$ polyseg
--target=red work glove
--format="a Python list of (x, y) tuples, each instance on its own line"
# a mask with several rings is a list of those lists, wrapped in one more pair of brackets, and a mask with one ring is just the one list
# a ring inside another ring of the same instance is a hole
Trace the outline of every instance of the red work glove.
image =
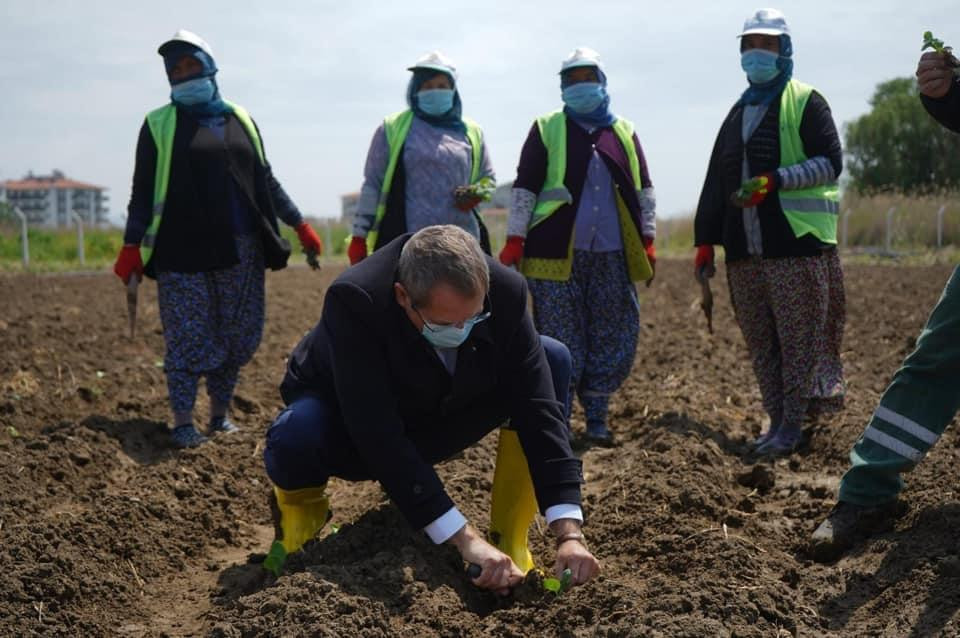
[(759, 205), (770, 193), (774, 192), (778, 189), (779, 185), (777, 173), (774, 171), (757, 176), (743, 183), (739, 189), (731, 195), (731, 200), (734, 205), (741, 208), (749, 208)]
[(357, 236), (353, 236), (347, 251), (348, 257), (351, 265), (354, 265), (367, 257), (367, 247), (366, 238)]
[(707, 244), (697, 246), (697, 250), (695, 258), (695, 277), (699, 280), (705, 277), (710, 278), (715, 274), (714, 259), (714, 250), (712, 245)]
[(295, 229), (303, 249), (305, 253), (312, 253), (319, 256), (322, 252), (322, 242), (312, 227), (307, 222), (303, 222), (295, 228)]
[(646, 254), (652, 270), (652, 275), (646, 282), (646, 286), (649, 287), (652, 283), (655, 277), (656, 265), (656, 257), (654, 243), (654, 238), (642, 237), (642, 242), (646, 252)]
[(507, 266), (512, 266), (519, 267), (523, 254), (524, 237), (519, 236), (508, 236), (505, 245), (498, 256), (501, 263)]
[(656, 257), (654, 243), (654, 238), (642, 237), (642, 242), (646, 252), (648, 260), (653, 267), (656, 262)]
[(127, 285), (132, 274), (136, 275), (138, 281), (142, 280), (143, 272), (143, 264), (141, 258), (139, 245), (133, 244), (125, 244), (121, 249), (114, 265), (114, 273)]

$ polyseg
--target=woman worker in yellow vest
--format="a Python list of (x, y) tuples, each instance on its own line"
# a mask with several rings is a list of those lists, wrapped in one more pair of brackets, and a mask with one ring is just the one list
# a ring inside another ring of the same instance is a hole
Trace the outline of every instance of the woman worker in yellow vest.
[(208, 440), (194, 425), (192, 414), (200, 377), (205, 377), (211, 408), (206, 434), (233, 432), (238, 428), (226, 417), (241, 366), (248, 362), (258, 347), (264, 325), (264, 268), (284, 268), (291, 249), (278, 235), (277, 217), (295, 228), (305, 252), (318, 255), (322, 243), (271, 173), (257, 128), (245, 109), (221, 98), (214, 78), (217, 71), (210, 46), (197, 35), (182, 29), (159, 48), (171, 87), (171, 103), (150, 112), (140, 131), (124, 243), (113, 270), (126, 283), (145, 274), (157, 280), (159, 308), (166, 348), (164, 368), (174, 420), (172, 443), (179, 447), (194, 447)]
[(842, 407), (844, 384), (840, 348), (845, 318), (843, 278), (836, 243), (838, 203), (837, 179), (842, 167), (841, 144), (826, 100), (810, 86), (792, 79), (792, 41), (782, 12), (763, 8), (747, 19), (740, 37), (741, 65), (750, 84), (724, 120), (713, 150), (695, 218), (695, 274), (698, 279), (714, 276), (713, 245), (721, 244), (725, 250), (728, 282), (734, 311), (749, 351), (770, 427), (754, 443), (757, 454), (780, 455), (792, 453), (801, 441), (801, 428), (805, 418)]
[(486, 252), (490, 251), (486, 230), (475, 209), (479, 203), (490, 198), (495, 187), (495, 177), (481, 129), (477, 123), (463, 116), (456, 69), (452, 61), (438, 50), (422, 56), (409, 70), (413, 72), (407, 90), (408, 109), (388, 116), (375, 132), (367, 156), (363, 184), (354, 220), (348, 254), (351, 264), (357, 263), (373, 251), (400, 235), (432, 225), (449, 224), (463, 228), (478, 239)]
[(564, 108), (539, 117), (532, 127), (522, 149), (508, 217), (507, 242), (499, 257), (503, 264), (517, 266), (528, 279), (537, 331), (566, 343), (573, 359), (572, 385), (585, 411), (587, 439), (604, 445), (613, 442), (608, 423), (609, 397), (628, 377), (635, 357), (639, 333), (639, 306), (634, 282), (653, 277), (655, 225), (655, 199), (644, 156), (632, 123), (611, 113), (606, 79), (598, 53), (582, 46), (571, 53), (561, 64), (560, 78)]

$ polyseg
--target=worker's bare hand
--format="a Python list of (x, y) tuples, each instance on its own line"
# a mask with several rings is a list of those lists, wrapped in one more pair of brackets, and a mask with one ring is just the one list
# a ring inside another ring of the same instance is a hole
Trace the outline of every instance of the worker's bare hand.
[(916, 73), (920, 93), (934, 99), (942, 98), (948, 93), (954, 80), (954, 73), (943, 54), (934, 52), (925, 52), (919, 61)]
[(523, 581), (524, 574), (513, 562), (511, 558), (489, 543), (468, 524), (461, 529), (448, 541), (456, 546), (465, 562), (479, 565), (482, 571), (479, 577), (475, 578), (472, 582), (480, 588), (493, 590), (502, 595), (507, 595), (510, 589)]
[(554, 571), (559, 579), (564, 569), (570, 568), (572, 577), (570, 585), (574, 586), (586, 583), (598, 574), (600, 570), (600, 563), (587, 549), (583, 544), (576, 540), (568, 540), (557, 547), (556, 561)]

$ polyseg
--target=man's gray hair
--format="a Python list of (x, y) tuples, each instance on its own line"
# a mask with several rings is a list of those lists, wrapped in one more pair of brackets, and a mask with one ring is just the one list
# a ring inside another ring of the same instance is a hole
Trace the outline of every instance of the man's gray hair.
[(464, 296), (469, 298), (487, 294), (489, 287), (489, 267), (478, 241), (469, 233), (455, 225), (437, 225), (424, 228), (413, 235), (404, 246), (400, 255), (398, 267), (398, 279), (409, 295), (414, 306), (428, 305), (431, 290), (439, 283), (445, 283)]

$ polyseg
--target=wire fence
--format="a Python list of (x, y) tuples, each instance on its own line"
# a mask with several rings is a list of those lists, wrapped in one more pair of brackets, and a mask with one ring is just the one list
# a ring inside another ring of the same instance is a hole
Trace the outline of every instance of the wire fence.
[[(845, 198), (838, 218), (838, 246), (845, 252), (889, 256), (960, 248), (960, 194), (942, 194), (923, 197), (890, 195)], [(20, 208), (12, 207), (15, 228), (8, 223), (0, 232), (0, 264), (9, 268), (18, 262), (23, 270), (54, 263), (69, 267), (85, 267), (91, 260), (96, 267), (113, 260), (123, 242), (121, 229), (87, 226), (81, 213), (73, 210), (69, 215), (73, 230), (30, 228), (27, 215)], [(694, 238), (692, 215), (658, 219), (658, 253), (665, 256), (691, 254)], [(343, 260), (350, 235), (350, 223), (342, 220), (326, 218), (312, 221), (325, 242), (324, 257), (328, 260)], [(479, 212), (489, 234), (493, 255), (498, 254), (505, 241), (508, 210), (500, 208), (489, 208)], [(282, 226), (281, 233), (296, 247), (297, 241), (293, 230)]]

